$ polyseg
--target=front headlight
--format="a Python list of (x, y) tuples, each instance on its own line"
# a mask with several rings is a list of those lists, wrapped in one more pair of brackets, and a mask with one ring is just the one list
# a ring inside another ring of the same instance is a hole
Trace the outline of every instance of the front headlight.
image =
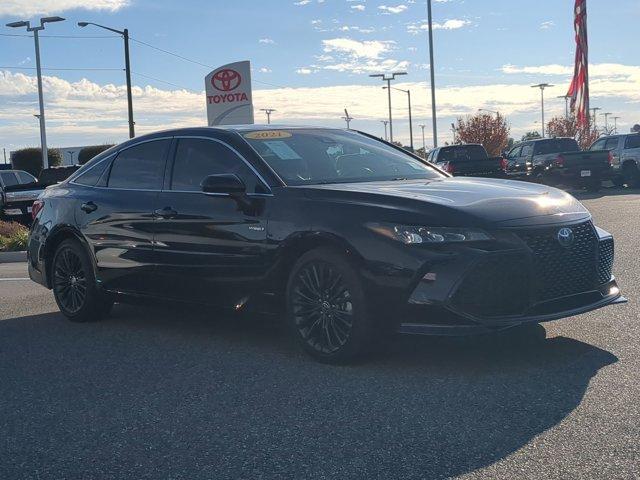
[(491, 235), (480, 229), (471, 228), (439, 227), (413, 226), (370, 223), (366, 226), (371, 230), (377, 233), (402, 242), (408, 245), (421, 244), (439, 244), (480, 241), (484, 241), (494, 239)]

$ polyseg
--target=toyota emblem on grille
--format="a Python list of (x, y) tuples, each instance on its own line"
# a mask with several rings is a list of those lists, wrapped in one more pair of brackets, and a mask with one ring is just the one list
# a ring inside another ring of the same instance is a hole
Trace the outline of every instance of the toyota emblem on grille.
[(235, 89), (239, 86), (241, 82), (241, 78), (240, 74), (236, 71), (231, 69), (224, 69), (215, 73), (211, 80), (212, 85), (219, 91), (231, 91)]
[(566, 228), (562, 228), (558, 231), (557, 238), (561, 246), (566, 247), (570, 247), (574, 243), (575, 237), (573, 230), (570, 228), (564, 227)]

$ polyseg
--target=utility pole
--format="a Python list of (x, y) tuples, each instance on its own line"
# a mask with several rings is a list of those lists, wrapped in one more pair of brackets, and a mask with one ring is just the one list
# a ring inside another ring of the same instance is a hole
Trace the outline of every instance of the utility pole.
[(45, 30), (45, 23), (50, 23), (64, 21), (65, 19), (58, 16), (46, 17), (40, 19), (40, 25), (36, 27), (31, 27), (30, 21), (19, 21), (6, 24), (7, 27), (15, 28), (26, 27), (28, 32), (33, 32), (35, 48), (37, 79), (39, 106), (39, 122), (41, 141), (41, 149), (43, 169), (49, 168), (46, 134), (43, 92), (40, 54), (39, 41), (39, 31)]
[(428, 16), (428, 35), (429, 41), (430, 63), (430, 78), (431, 86), (432, 108), (433, 138), (434, 148), (438, 147), (437, 130), (436, 103), (435, 82), (434, 59), (433, 36), (432, 7), (432, 0), (427, 0)]
[(266, 109), (261, 109), (259, 110), (265, 112), (265, 113), (267, 117), (267, 123), (270, 124), (270, 115), (277, 110), (268, 108)]
[(134, 139), (135, 133), (133, 114), (132, 91), (129, 46), (129, 34), (128, 29), (119, 30), (91, 22), (79, 22), (76, 24), (80, 27), (85, 27), (88, 25), (92, 25), (115, 33), (123, 36), (124, 42), (125, 66), (125, 70), (127, 90), (128, 115), (129, 133), (129, 137)]
[(380, 122), (384, 124), (384, 135), (385, 141), (388, 141), (387, 128), (387, 126), (389, 122), (388, 120), (383, 120)]
[(350, 123), (352, 119), (353, 121), (353, 117), (350, 116), (346, 108), (344, 110), (345, 116), (341, 117), (344, 121), (345, 119), (347, 129), (350, 129)]
[(535, 85), (531, 87), (534, 88), (539, 88), (541, 92), (541, 109), (542, 119), (541, 117), (542, 125), (542, 138), (545, 138), (545, 127), (544, 104), (544, 88), (549, 88), (555, 86), (550, 84), (544, 83), (543, 83)]
[(7, 163), (6, 148), (3, 148), (4, 164), (8, 164)]
[(420, 124), (419, 127), (421, 128), (422, 134), (422, 141), (424, 156), (426, 160), (427, 155), (426, 154), (426, 150), (425, 133), (425, 129), (426, 125), (422, 124)]
[(392, 119), (391, 96), (391, 81), (395, 79), (396, 76), (407, 75), (407, 72), (395, 72), (390, 74), (375, 74), (369, 75), (370, 77), (379, 78), (387, 82), (389, 119), (388, 121), (389, 125), (389, 141), (393, 143), (393, 124)]

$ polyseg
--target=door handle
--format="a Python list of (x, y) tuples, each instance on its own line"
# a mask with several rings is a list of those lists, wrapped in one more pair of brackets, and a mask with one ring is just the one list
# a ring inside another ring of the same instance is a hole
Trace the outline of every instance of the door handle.
[(155, 210), (154, 212), (154, 216), (158, 218), (161, 218), (168, 219), (176, 217), (178, 214), (178, 212), (174, 210), (170, 207), (163, 207), (165, 208)]
[(81, 205), (81, 209), (86, 213), (88, 214), (93, 212), (97, 210), (97, 206), (94, 202), (90, 201), (86, 202)]

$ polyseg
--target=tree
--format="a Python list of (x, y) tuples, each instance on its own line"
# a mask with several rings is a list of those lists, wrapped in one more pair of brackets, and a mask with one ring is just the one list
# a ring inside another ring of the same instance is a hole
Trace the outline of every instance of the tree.
[[(41, 149), (33, 147), (34, 148), (26, 148), (15, 151), (12, 155), (11, 160), (15, 169), (24, 170), (36, 177), (38, 177), (43, 167)], [(62, 157), (60, 151), (56, 149), (48, 149), (48, 161), (50, 167), (62, 165)]]
[(529, 131), (524, 135), (522, 136), (521, 141), (525, 141), (542, 138), (539, 132), (535, 131)]
[(565, 137), (574, 138), (582, 149), (588, 149), (589, 147), (599, 136), (598, 132), (592, 129), (587, 125), (580, 127), (577, 124), (575, 117), (565, 118), (567, 117), (554, 117), (549, 122), (547, 127), (549, 136), (558, 137)]
[(508, 144), (509, 135), (510, 129), (504, 117), (499, 114), (495, 115), (486, 113), (480, 113), (466, 118), (458, 118), (455, 128), (458, 141), (464, 143), (477, 143), (483, 145), (490, 156), (499, 156)]
[(100, 145), (88, 146), (81, 149), (78, 156), (78, 164), (83, 165), (91, 159), (106, 150), (110, 148), (115, 145), (109, 144)]

